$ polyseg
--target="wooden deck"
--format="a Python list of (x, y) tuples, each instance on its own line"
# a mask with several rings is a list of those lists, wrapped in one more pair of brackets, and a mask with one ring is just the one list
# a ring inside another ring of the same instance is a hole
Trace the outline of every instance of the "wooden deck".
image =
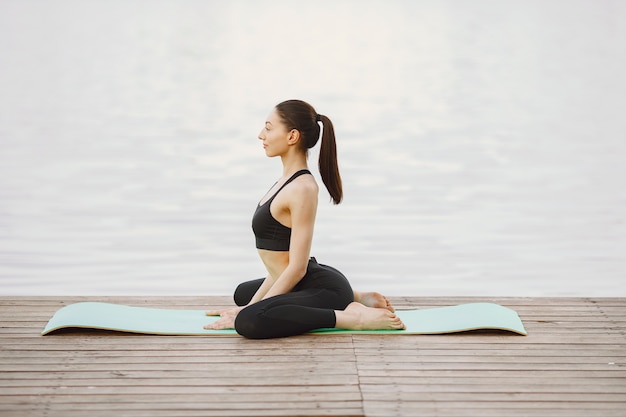
[(136, 335), (95, 331), (67, 332), (43, 337), (38, 334), (59, 307), (77, 301), (104, 301), (154, 307), (201, 309), (231, 305), (227, 297), (1, 297), (0, 302), (0, 416), (152, 416), (496, 416), (597, 417), (626, 416), (626, 298), (581, 299), (577, 298), (392, 298), (398, 308), (420, 308), (480, 301), (494, 302), (516, 309), (530, 334), (526, 337), (504, 332), (479, 332), (434, 336), (343, 335), (303, 336), (258, 342), (238, 337), (181, 337)]

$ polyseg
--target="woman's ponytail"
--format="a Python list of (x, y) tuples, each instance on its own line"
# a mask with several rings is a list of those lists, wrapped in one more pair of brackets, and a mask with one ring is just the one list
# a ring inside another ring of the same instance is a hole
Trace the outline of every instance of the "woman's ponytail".
[(333, 124), (329, 118), (323, 115), (317, 115), (317, 119), (322, 123), (322, 134), (318, 165), (322, 180), (326, 187), (332, 199), (334, 204), (339, 204), (342, 200), (343, 194), (342, 187), (342, 183), (338, 167), (337, 156), (336, 142)]
[(322, 123), (321, 136), (321, 144), (318, 165), (322, 180), (328, 191), (332, 199), (334, 204), (339, 204), (342, 200), (343, 195), (342, 188), (342, 183), (338, 168), (336, 142), (333, 124), (328, 117), (318, 114), (310, 104), (300, 100), (289, 100), (278, 104), (275, 108), (283, 121), (289, 130), (294, 129), (299, 131), (302, 139), (300, 142), (302, 149), (306, 152), (316, 144), (320, 138), (320, 126), (318, 122)]

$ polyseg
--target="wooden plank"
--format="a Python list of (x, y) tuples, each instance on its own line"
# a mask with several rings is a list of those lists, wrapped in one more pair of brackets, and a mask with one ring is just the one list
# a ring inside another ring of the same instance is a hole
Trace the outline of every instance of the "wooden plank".
[[(39, 405), (21, 405), (10, 410), (17, 412), (19, 416), (105, 416), (172, 416), (295, 416), (363, 416), (359, 402), (335, 402), (331, 404), (324, 402), (311, 402), (299, 401), (300, 406), (294, 415), (294, 403), (260, 403), (232, 402), (224, 403), (218, 400), (195, 403), (188, 403), (175, 401), (166, 403), (140, 403), (132, 401), (116, 401), (116, 398), (112, 398), (104, 403), (99, 403), (96, 399), (84, 403), (66, 404), (46, 403)], [(0, 409), (0, 413), (7, 410)]]
[(624, 417), (623, 408), (613, 404), (603, 405), (596, 403), (587, 403), (581, 402), (569, 404), (562, 402), (514, 402), (506, 400), (498, 401), (473, 402), (469, 404), (461, 405), (464, 403), (452, 401), (428, 403), (399, 402), (394, 405), (386, 403), (381, 404), (373, 402), (368, 404), (365, 410), (366, 415), (372, 417), (399, 416), (465, 417), (486, 416), (499, 417), (503, 416), (534, 417), (550, 417), (554, 416), (573, 417)]
[[(478, 372), (471, 370), (459, 370), (453, 369), (429, 370), (410, 368), (401, 370), (371, 369), (359, 369), (358, 374), (363, 377), (374, 376), (404, 377), (437, 378), (453, 381), (457, 379), (478, 378), (486, 383), (498, 379), (523, 382), (530, 378), (539, 383), (551, 384), (556, 380), (586, 381), (601, 384), (603, 380), (622, 383), (626, 377), (626, 370), (608, 373), (604, 371), (568, 370), (547, 370), (529, 373), (525, 369), (508, 371), (496, 370)], [(78, 371), (66, 370), (55, 372), (53, 376), (60, 380), (67, 381), (83, 381), (79, 384), (88, 384), (90, 380), (107, 380), (114, 384), (134, 379), (151, 381), (155, 385), (163, 385), (161, 381), (168, 380), (185, 379), (190, 381), (199, 380), (207, 380), (207, 372), (198, 370), (192, 371), (185, 371), (154, 369), (153, 370), (135, 371), (128, 370)], [(50, 372), (28, 371), (9, 372), (2, 375), (2, 385), (7, 386), (19, 386), (23, 380), (25, 386), (34, 385), (47, 386), (51, 377)], [(258, 391), (259, 385), (246, 387)]]

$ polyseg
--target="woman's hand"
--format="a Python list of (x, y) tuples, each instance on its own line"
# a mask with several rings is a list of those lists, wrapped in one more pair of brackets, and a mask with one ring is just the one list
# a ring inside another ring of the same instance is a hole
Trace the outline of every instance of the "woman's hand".
[(234, 329), (234, 322), (237, 315), (244, 307), (238, 307), (232, 308), (219, 310), (207, 311), (206, 314), (208, 316), (220, 316), (221, 318), (214, 322), (210, 324), (204, 326), (203, 328), (207, 330), (213, 330)]

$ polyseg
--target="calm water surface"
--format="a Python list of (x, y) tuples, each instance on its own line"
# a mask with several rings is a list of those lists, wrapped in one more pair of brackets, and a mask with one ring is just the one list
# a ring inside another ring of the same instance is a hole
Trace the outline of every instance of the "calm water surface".
[[(379, 290), (391, 295), (626, 296), (626, 124), (623, 114), (626, 103), (626, 3), (618, 0), (480, 1), (348, 1), (288, 2), (20, 0), (0, 2), (0, 295), (111, 295), (229, 294), (239, 281), (263, 276), (249, 224), (256, 203), (280, 174), (280, 161), (266, 158), (256, 136), (273, 105), (287, 98), (304, 98), (335, 122), (346, 203), (333, 207), (322, 190), (313, 253), (319, 261), (340, 268), (358, 288)], [(313, 151), (310, 165), (317, 173)]]

